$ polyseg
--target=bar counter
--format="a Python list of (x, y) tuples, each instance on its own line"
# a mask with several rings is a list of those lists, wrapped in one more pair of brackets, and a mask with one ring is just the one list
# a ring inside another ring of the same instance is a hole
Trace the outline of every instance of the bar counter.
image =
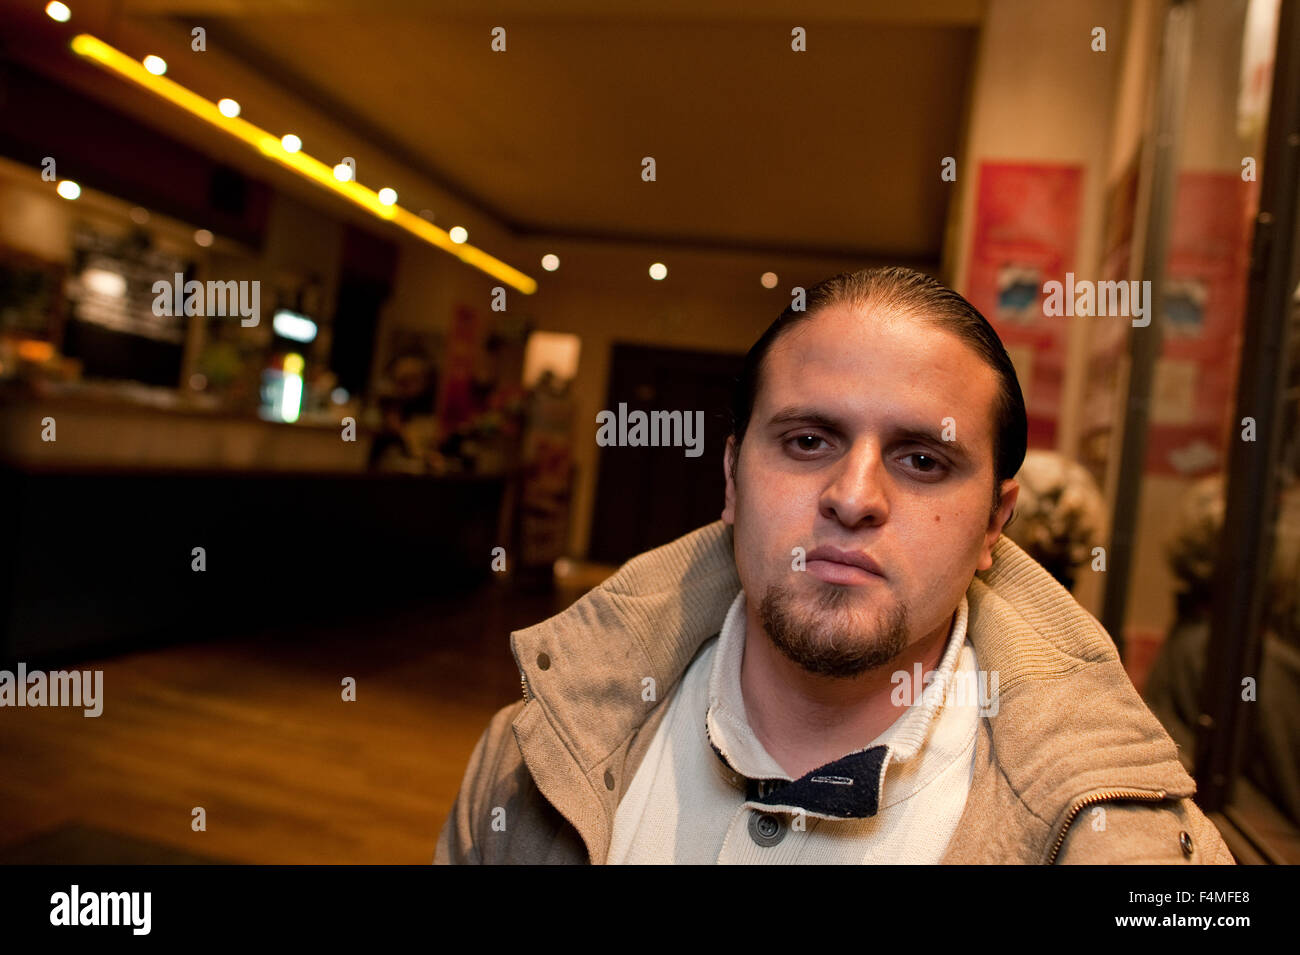
[[(215, 636), (281, 622), (300, 623), (348, 611), (364, 613), (435, 593), (459, 592), (489, 577), (492, 548), (499, 544), (502, 502), (511, 475), (435, 476), (364, 471), (371, 436), (361, 431), (356, 442), (342, 441), (339, 424), (281, 424), (199, 410), (152, 407), (120, 401), (103, 404), (83, 395), (27, 395), (10, 392), (0, 409), (0, 477), (4, 546), (0, 550), (0, 663), (45, 661)], [(55, 418), (57, 440), (41, 441), (42, 418)]]

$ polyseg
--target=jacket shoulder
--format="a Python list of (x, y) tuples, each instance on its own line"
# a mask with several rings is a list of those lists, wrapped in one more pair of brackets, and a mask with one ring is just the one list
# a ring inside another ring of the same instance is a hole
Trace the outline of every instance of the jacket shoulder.
[(513, 732), (513, 724), (526, 705), (520, 700), (497, 711), (480, 737), (470, 757), (457, 796), (440, 833), (434, 855), (434, 864), (486, 864), (587, 862), (585, 847), (564, 819), (539, 792), (522, 757)]
[(1056, 860), (1057, 864), (1146, 865), (1234, 865), (1235, 860), (1215, 825), (1189, 797), (1156, 804), (1129, 802), (1107, 802), (1085, 809), (1070, 827)]
[(438, 838), (434, 859), (435, 864), (476, 864), (482, 862), (478, 836), (484, 798), (491, 793), (493, 778), (500, 774), (505, 750), (504, 744), (510, 734), (510, 725), (524, 704), (521, 700), (497, 711), (479, 738), (471, 754), (456, 797)]

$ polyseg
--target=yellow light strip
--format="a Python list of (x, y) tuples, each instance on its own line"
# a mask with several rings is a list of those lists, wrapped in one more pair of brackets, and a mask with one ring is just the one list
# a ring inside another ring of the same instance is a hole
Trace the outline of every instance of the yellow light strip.
[(397, 205), (387, 206), (380, 202), (376, 193), (354, 181), (342, 182), (335, 178), (331, 167), (304, 153), (286, 151), (278, 137), (240, 118), (223, 116), (216, 105), (170, 79), (149, 73), (141, 63), (91, 35), (79, 33), (71, 42), (71, 49), (79, 55), (139, 85), (255, 148), (267, 158), (273, 160), (362, 207), (374, 215), (392, 223), (417, 237), (526, 294), (533, 294), (538, 286), (535, 280), (474, 246), (453, 242), (446, 231)]

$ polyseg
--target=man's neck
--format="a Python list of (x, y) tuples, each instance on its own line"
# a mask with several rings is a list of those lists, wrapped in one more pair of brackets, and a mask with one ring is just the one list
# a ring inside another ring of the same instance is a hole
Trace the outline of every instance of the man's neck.
[[(901, 670), (912, 676), (915, 664), (921, 663), (923, 678), (939, 666), (951, 632), (953, 618), (922, 639), (914, 643), (892, 662), (852, 678), (833, 678), (807, 672), (779, 651), (759, 624), (747, 600), (745, 641), (740, 680), (749, 725), (766, 750), (793, 778), (857, 750), (861, 750), (903, 715), (906, 709), (891, 700), (896, 683), (890, 678)], [(920, 696), (917, 688), (909, 702)]]

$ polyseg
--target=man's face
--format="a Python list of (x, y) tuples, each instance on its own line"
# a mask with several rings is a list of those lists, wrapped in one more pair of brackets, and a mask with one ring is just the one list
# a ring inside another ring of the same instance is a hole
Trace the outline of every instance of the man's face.
[[(948, 632), (951, 616), (976, 571), (992, 566), (992, 547), (1016, 500), (1016, 482), (1004, 481), (1002, 505), (990, 520), (993, 483), (993, 410), (998, 388), (996, 372), (955, 335), (909, 316), (832, 305), (785, 333), (770, 349), (733, 481), (725, 453), (726, 499), (722, 519), (734, 525), (735, 557), (751, 616), (786, 655), (808, 671), (845, 678), (889, 663), (910, 645)], [(845, 564), (846, 555), (863, 556), (875, 571)], [(803, 548), (806, 569), (798, 571), (795, 548)]]

